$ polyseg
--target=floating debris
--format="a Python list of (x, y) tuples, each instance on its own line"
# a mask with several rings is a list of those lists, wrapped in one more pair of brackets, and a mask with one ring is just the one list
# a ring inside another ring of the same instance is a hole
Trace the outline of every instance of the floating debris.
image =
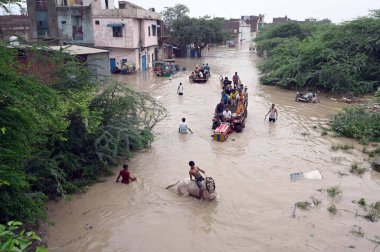
[(290, 177), (292, 181), (294, 181), (302, 179), (323, 179), (322, 175), (319, 170), (315, 170), (313, 171), (312, 171), (304, 173), (303, 172), (295, 173), (290, 174)]

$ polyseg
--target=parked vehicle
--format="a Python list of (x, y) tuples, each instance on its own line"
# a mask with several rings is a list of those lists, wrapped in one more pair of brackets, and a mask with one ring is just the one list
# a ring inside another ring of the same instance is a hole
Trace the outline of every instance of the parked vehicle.
[(230, 48), (235, 47), (235, 43), (232, 39), (231, 41), (227, 41), (227, 46), (230, 47)]
[(177, 64), (175, 64), (175, 60), (173, 59), (165, 59), (167, 60), (155, 61), (153, 65), (153, 70), (157, 77), (158, 76), (164, 76), (169, 77), (173, 74), (175, 74), (180, 70), (180, 66)]
[(120, 73), (123, 74), (132, 74), (136, 73), (136, 68), (134, 64), (132, 63), (123, 63), (121, 66)]
[(307, 102), (318, 103), (321, 101), (318, 98), (316, 93), (312, 92), (307, 93), (305, 94), (298, 92), (297, 93), (295, 97), (295, 101), (298, 102)]

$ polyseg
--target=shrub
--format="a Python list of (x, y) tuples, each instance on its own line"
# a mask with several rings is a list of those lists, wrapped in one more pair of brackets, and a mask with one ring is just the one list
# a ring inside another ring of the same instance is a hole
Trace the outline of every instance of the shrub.
[[(30, 247), (34, 241), (41, 241), (41, 238), (35, 233), (31, 231), (27, 232), (24, 230), (20, 232), (18, 230), (22, 223), (17, 221), (9, 221), (6, 226), (1, 224), (0, 225), (0, 251), (24, 251)], [(37, 247), (35, 251), (38, 252), (47, 252), (47, 249), (41, 247)]]
[(354, 163), (356, 164), (352, 164), (351, 167), (350, 172), (359, 176), (362, 176), (366, 171), (366, 169), (362, 167), (361, 168), (358, 164)]
[(329, 196), (333, 198), (342, 193), (342, 191), (339, 186), (333, 186), (335, 187), (331, 187), (327, 189), (327, 193)]
[(332, 214), (335, 215), (337, 213), (337, 209), (335, 205), (333, 204), (331, 205), (326, 209)]
[(331, 128), (335, 131), (344, 136), (358, 139), (362, 139), (367, 141), (376, 138), (380, 138), (380, 110), (371, 110), (367, 109), (367, 105), (360, 105), (356, 106), (345, 107), (342, 112), (337, 113), (331, 118), (330, 123)]

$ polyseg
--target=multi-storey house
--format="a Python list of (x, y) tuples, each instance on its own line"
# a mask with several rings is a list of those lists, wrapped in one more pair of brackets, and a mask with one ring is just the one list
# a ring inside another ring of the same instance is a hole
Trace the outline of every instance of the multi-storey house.
[(152, 9), (146, 10), (136, 5), (126, 1), (102, 0), (92, 1), (92, 10), (94, 38), (94, 46), (105, 48), (110, 51), (110, 67), (112, 72), (116, 68), (121, 68), (122, 64), (129, 63), (135, 64), (136, 69), (145, 70), (152, 66), (154, 61), (158, 60), (158, 35), (160, 27), (161, 16)]

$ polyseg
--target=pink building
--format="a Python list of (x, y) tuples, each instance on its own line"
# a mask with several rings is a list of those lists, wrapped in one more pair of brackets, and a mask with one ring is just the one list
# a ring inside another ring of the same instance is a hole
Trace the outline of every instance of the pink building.
[(134, 63), (137, 69), (144, 71), (151, 67), (154, 61), (158, 60), (158, 29), (160, 29), (160, 25), (161, 16), (152, 9), (146, 10), (138, 6), (126, 1), (102, 0), (92, 2), (92, 14), (94, 46), (109, 49), (110, 65), (111, 71), (117, 68), (121, 68), (122, 63)]

